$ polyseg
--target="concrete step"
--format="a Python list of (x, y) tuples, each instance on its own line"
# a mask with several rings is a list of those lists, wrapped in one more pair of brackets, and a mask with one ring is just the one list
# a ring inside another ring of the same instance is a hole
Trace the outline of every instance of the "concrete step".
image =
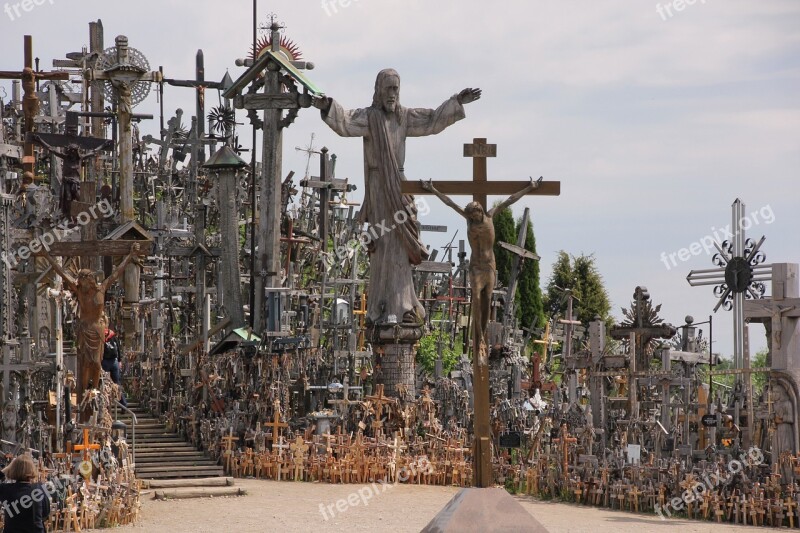
[(154, 468), (148, 467), (139, 468), (137, 464), (136, 473), (137, 477), (145, 479), (182, 478), (205, 478), (214, 476), (219, 477), (223, 476), (224, 470), (221, 466), (213, 467), (194, 466), (184, 467), (158, 467)]
[(172, 449), (190, 450), (194, 450), (194, 447), (190, 444), (184, 441), (176, 442), (151, 442), (147, 443), (141, 442), (137, 439), (135, 447), (137, 451), (138, 451), (144, 448), (149, 448), (155, 451), (160, 451)]
[(136, 465), (165, 464), (208, 464), (217, 465), (217, 463), (204, 455), (187, 456), (177, 457), (173, 456), (157, 457), (141, 457), (137, 453), (136, 460)]
[(156, 457), (170, 457), (174, 458), (196, 456), (207, 457), (203, 452), (192, 449), (172, 449), (166, 452), (159, 449), (151, 449), (143, 448), (138, 450), (137, 451), (137, 461), (139, 458)]

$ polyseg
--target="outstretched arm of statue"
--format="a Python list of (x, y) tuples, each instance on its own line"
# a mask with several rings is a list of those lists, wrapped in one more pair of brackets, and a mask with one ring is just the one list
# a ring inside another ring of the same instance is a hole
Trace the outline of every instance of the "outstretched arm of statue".
[(482, 90), (478, 88), (465, 88), (457, 95), (457, 99), (460, 104), (468, 104), (481, 98)]
[(75, 292), (77, 291), (77, 284), (76, 280), (69, 275), (55, 260), (46, 250), (42, 253), (44, 257), (55, 271), (63, 280), (68, 290)]
[(444, 203), (453, 209), (463, 217), (466, 218), (466, 214), (463, 208), (458, 205), (454, 202), (447, 196), (442, 193), (436, 189), (431, 180), (426, 181), (420, 180), (421, 185), (423, 189), (435, 195)]
[(139, 255), (140, 247), (138, 243), (134, 243), (131, 247), (130, 251), (128, 254), (116, 268), (109, 277), (104, 280), (101, 286), (102, 293), (105, 293), (110, 285), (120, 277), (129, 263), (133, 260), (135, 255)]
[(516, 202), (525, 195), (531, 191), (539, 187), (544, 178), (541, 177), (535, 181), (530, 177), (530, 184), (504, 201), (491, 208), (487, 214), (487, 216), (492, 217), (497, 213)]
[(317, 108), (321, 110), (322, 113), (327, 114), (331, 106), (332, 98), (324, 96), (322, 97), (317, 97), (312, 100), (312, 105)]

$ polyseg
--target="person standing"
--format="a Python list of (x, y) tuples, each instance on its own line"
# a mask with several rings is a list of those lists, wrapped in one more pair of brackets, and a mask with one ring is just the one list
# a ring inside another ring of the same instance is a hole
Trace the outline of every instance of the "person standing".
[(3, 533), (46, 533), (45, 522), (50, 513), (50, 502), (48, 492), (39, 484), (33, 482), (37, 475), (37, 470), (30, 455), (23, 455), (16, 458), (2, 471), (6, 479), (15, 482), (0, 484), (0, 499), (4, 520)]
[(112, 381), (120, 387), (120, 398), (119, 403), (127, 408), (127, 404), (121, 383), (121, 375), (119, 362), (121, 361), (121, 347), (118, 335), (111, 329), (106, 327), (105, 331), (103, 359), (101, 363), (103, 370), (110, 373)]

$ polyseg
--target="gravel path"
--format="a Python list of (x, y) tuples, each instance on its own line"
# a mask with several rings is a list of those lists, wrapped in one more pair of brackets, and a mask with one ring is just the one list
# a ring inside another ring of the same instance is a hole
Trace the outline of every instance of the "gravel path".
[[(143, 504), (138, 525), (113, 529), (120, 532), (131, 531), (153, 533), (214, 533), (285, 532), (365, 532), (370, 531), (419, 532), (460, 489), (453, 487), (393, 485), (335, 485), (324, 483), (301, 483), (238, 479), (235, 484), (247, 490), (247, 496), (169, 501), (152, 501), (152, 493), (143, 493)], [(743, 533), (769, 530), (765, 528), (746, 527), (695, 521), (661, 520), (655, 515), (641, 515), (591, 507), (539, 501), (528, 497), (515, 498), (552, 533), (609, 533), (626, 532), (645, 533), (677, 530), (681, 533)]]

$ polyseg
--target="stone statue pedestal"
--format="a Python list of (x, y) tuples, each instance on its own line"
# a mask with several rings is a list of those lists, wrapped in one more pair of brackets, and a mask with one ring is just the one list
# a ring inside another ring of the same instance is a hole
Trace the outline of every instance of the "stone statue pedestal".
[(474, 531), (479, 532), (516, 532), (547, 533), (548, 530), (523, 508), (524, 507), (502, 488), (468, 488), (460, 490), (421, 532), (423, 533), (450, 533)]
[(416, 389), (415, 356), (414, 344), (422, 337), (423, 331), (422, 325), (412, 324), (392, 324), (394, 325), (375, 326), (367, 332), (376, 354), (380, 354), (380, 364), (381, 370), (379, 383), (383, 383), (385, 394), (390, 397), (399, 397), (406, 401), (413, 401)]

